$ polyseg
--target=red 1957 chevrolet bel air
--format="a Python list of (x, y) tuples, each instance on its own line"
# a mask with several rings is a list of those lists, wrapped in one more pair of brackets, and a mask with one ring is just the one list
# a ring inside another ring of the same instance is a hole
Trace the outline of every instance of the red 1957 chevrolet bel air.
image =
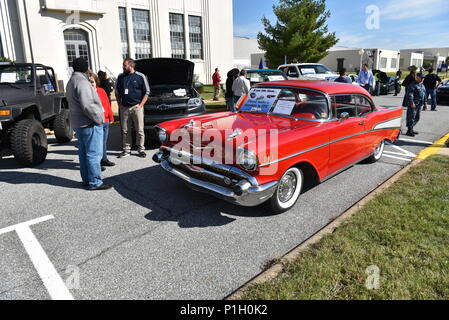
[(195, 190), (209, 193), (241, 206), (256, 206), (266, 202), (274, 213), (286, 212), (295, 205), (305, 186), (318, 184), (357, 163), (363, 161), (374, 163), (382, 157), (386, 141), (394, 142), (400, 136), (402, 108), (376, 107), (367, 91), (356, 85), (318, 81), (281, 81), (258, 84), (237, 103), (238, 111), (215, 113), (166, 122), (158, 126), (162, 148), (153, 158), (163, 169), (184, 181)]

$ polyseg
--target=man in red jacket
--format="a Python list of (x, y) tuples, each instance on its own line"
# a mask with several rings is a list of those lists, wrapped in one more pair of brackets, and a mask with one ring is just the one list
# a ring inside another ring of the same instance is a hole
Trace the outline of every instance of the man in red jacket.
[(220, 93), (221, 77), (219, 73), (219, 69), (217, 68), (216, 68), (212, 78), (213, 82), (214, 90), (214, 101), (218, 101), (219, 99)]

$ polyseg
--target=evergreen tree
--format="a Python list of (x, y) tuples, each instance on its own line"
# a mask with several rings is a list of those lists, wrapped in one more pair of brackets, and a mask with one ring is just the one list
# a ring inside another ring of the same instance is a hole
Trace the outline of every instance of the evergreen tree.
[(284, 63), (286, 57), (289, 63), (299, 62), (297, 63), (313, 63), (319, 61), (327, 55), (327, 50), (336, 44), (338, 40), (335, 33), (329, 33), (328, 27), (326, 23), (330, 15), (330, 11), (326, 10), (326, 5), (325, 0), (281, 0), (278, 6), (274, 5), (273, 9), (278, 21), (273, 26), (266, 17), (261, 18), (265, 29), (265, 33), (259, 32), (258, 37), (259, 47), (266, 52), (266, 59), (270, 67), (276, 67)]

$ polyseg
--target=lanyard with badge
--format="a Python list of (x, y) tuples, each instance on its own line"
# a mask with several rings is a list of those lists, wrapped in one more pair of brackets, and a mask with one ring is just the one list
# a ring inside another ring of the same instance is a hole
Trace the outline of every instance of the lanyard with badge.
[(132, 80), (132, 74), (128, 75), (129, 78), (127, 82), (125, 77), (124, 82), (125, 86), (125, 90), (124, 94), (127, 95), (129, 94), (129, 85)]

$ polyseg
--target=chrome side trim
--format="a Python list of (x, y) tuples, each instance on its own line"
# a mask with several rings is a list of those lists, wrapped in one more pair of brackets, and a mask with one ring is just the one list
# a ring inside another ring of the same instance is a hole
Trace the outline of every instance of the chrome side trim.
[(285, 157), (265, 164), (260, 165), (260, 168), (266, 167), (272, 165), (276, 163), (282, 162), (287, 160), (298, 156), (315, 150), (335, 143), (355, 137), (360, 135), (367, 134), (373, 132), (386, 130), (390, 130), (401, 129), (401, 127), (393, 127), (389, 128), (374, 129), (366, 131), (365, 131), (348, 136), (337, 139), (320, 145), (291, 155)]

